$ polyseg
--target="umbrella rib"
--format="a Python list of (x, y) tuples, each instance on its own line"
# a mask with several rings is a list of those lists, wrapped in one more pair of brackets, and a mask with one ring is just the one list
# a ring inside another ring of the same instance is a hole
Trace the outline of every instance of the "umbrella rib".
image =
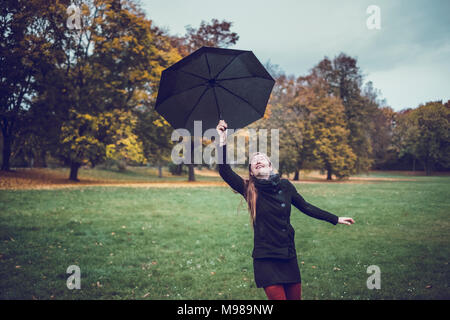
[(157, 107), (161, 105), (163, 102), (169, 98), (171, 98), (175, 96), (190, 90), (194, 89), (198, 87), (206, 85), (203, 83), (201, 84), (199, 84), (191, 87), (172, 94), (168, 97), (158, 104), (159, 105), (155, 107), (155, 110), (157, 110)]
[[(236, 94), (228, 89), (219, 84), (218, 86), (219, 86), (223, 89), (227, 91), (227, 92), (240, 99), (249, 105), (256, 111), (257, 111), (259, 115), (260, 113), (261, 112), (257, 109), (250, 103), (245, 99)], [(264, 116), (264, 114), (261, 115)]]
[(222, 115), (219, 105), (215, 89), (215, 87), (213, 87), (213, 91), (215, 99), (217, 109), (218, 113), (218, 114), (219, 119), (217, 120), (221, 120), (222, 116)]
[(218, 76), (233, 62), (238, 56), (242, 54), (242, 53), (239, 54), (234, 56), (216, 75), (215, 78), (217, 79)]
[(257, 76), (244, 76), (242, 77), (237, 77), (227, 78), (219, 79), (216, 81), (232, 80), (244, 79), (251, 78), (257, 78), (264, 79), (270, 81), (272, 80), (263, 77)]
[(212, 78), (211, 75), (211, 71), (208, 59), (208, 57), (207, 53), (205, 53), (205, 57), (208, 69), (208, 73), (210, 78)]
[(205, 89), (200, 96), (188, 114), (184, 123), (184, 126), (185, 128), (188, 121), (189, 118), (197, 106), (200, 102), (202, 98), (209, 88), (210, 87), (206, 87)]

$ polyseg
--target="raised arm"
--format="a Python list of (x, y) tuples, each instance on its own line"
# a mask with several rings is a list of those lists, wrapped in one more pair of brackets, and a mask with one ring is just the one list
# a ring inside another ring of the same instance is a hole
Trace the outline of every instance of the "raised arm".
[(232, 188), (243, 196), (245, 196), (244, 180), (237, 174), (233, 171), (231, 167), (226, 161), (227, 157), (226, 150), (226, 132), (227, 126), (225, 121), (221, 120), (217, 126), (217, 130), (219, 134), (220, 140), (218, 145), (219, 157), (219, 173), (223, 180)]
[(288, 181), (292, 190), (292, 196), (291, 201), (294, 206), (307, 215), (317, 219), (324, 220), (329, 222), (335, 225), (339, 222), (339, 217), (333, 214), (319, 208), (305, 201), (305, 200), (298, 192), (294, 185), (289, 181)]

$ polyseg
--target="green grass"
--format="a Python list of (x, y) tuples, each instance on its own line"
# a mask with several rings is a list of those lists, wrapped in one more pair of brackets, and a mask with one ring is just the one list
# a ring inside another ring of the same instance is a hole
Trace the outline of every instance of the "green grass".
[[(226, 187), (180, 188), (83, 187), (59, 190), (30, 190), (12, 191), (0, 190), (0, 299), (266, 299), (264, 291), (254, 286), (251, 252), (253, 244), (252, 233), (244, 201), (240, 206), (240, 197)], [(291, 221), (296, 231), (296, 244), (302, 277), (303, 299), (450, 299), (449, 283), (450, 177), (415, 177), (418, 181), (380, 182), (365, 184), (326, 184), (322, 183), (297, 185), (298, 190), (309, 202), (338, 215), (353, 217), (357, 223), (352, 226), (334, 225), (305, 216), (293, 206)], [(81, 290), (70, 290), (66, 288), (67, 267), (74, 264), (81, 268)], [(366, 288), (367, 268), (372, 264), (381, 268), (381, 290), (370, 290)]]

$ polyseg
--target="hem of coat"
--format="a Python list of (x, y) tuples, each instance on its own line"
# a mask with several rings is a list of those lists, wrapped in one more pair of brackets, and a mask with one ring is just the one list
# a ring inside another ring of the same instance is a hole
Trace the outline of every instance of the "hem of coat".
[(298, 257), (296, 253), (292, 255), (288, 255), (284, 256), (285, 255), (267, 254), (257, 254), (253, 253), (252, 256), (253, 259), (261, 259), (268, 258), (283, 259), (287, 260), (290, 259)]

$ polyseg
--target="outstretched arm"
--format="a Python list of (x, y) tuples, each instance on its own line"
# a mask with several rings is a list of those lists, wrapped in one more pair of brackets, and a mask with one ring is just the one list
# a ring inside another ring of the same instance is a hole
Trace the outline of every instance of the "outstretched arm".
[(292, 204), (305, 214), (314, 218), (327, 221), (335, 225), (339, 223), (341, 224), (345, 224), (349, 225), (354, 223), (354, 220), (351, 218), (343, 217), (339, 217), (331, 213), (321, 209), (305, 201), (305, 200), (298, 192), (294, 185), (290, 181), (289, 183), (292, 189)]
[(223, 180), (232, 188), (239, 193), (245, 197), (244, 186), (244, 180), (237, 174), (233, 171), (231, 167), (226, 161), (226, 132), (227, 126), (225, 121), (221, 120), (218, 125), (217, 128), (220, 137), (220, 141), (218, 145), (217, 144), (218, 149), (217, 149), (219, 156), (219, 173)]

